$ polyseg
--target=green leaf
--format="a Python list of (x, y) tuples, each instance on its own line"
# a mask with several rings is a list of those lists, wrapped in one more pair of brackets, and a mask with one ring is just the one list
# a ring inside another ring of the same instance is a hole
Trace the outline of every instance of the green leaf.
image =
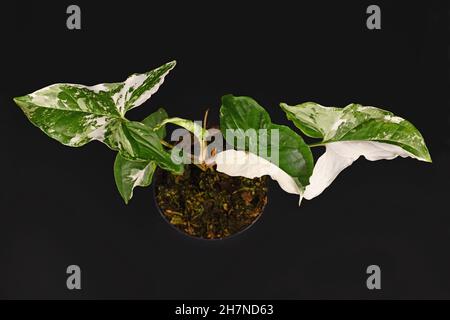
[(156, 163), (153, 161), (148, 162), (146, 161), (132, 161), (127, 159), (123, 157), (118, 153), (114, 164), (114, 174), (116, 185), (122, 197), (127, 204), (132, 197), (134, 188), (139, 186), (144, 187), (151, 185), (153, 175), (156, 169)]
[(166, 135), (166, 130), (165, 125), (161, 125), (161, 124), (164, 120), (168, 118), (168, 114), (162, 107), (155, 112), (146, 117), (142, 122), (143, 123), (150, 128), (154, 130), (157, 135), (160, 139), (164, 139)]
[(343, 108), (333, 108), (325, 107), (315, 103), (308, 102), (293, 107), (283, 103), (279, 106), (286, 112), (288, 118), (293, 121), (295, 125), (307, 135), (317, 138), (322, 138), (324, 144), (341, 141), (373, 141), (397, 145), (407, 151), (414, 155), (421, 160), (431, 162), (431, 158), (422, 136), (418, 130), (408, 121), (395, 115), (388, 111), (373, 107), (368, 107), (357, 104), (351, 104)]
[(121, 130), (116, 130), (117, 136), (113, 138), (118, 142), (117, 149), (121, 154), (124, 157), (131, 160), (150, 161), (154, 161), (163, 169), (171, 171), (177, 174), (181, 174), (184, 169), (183, 164), (179, 164), (172, 161), (170, 153), (165, 150), (160, 141), (160, 138), (153, 129), (140, 122), (127, 121), (122, 124)]
[[(234, 146), (234, 138), (227, 135), (227, 129), (233, 129), (236, 137), (239, 139), (246, 139), (246, 130), (253, 129), (258, 131), (261, 129), (267, 129), (267, 149), (278, 148), (279, 152), (279, 160), (278, 167), (295, 179), (300, 188), (303, 188), (309, 184), (309, 177), (311, 176), (314, 164), (311, 150), (301, 137), (288, 127), (281, 125), (273, 124), (267, 111), (251, 98), (247, 97), (236, 97), (231, 95), (227, 95), (222, 98), (222, 105), (220, 111), (220, 123), (221, 131), (225, 134), (227, 142)], [(271, 129), (278, 129), (279, 137), (279, 145), (271, 145)], [(270, 161), (270, 152), (263, 152), (260, 156)], [(250, 146), (247, 142), (245, 148), (247, 151)], [(261, 147), (258, 140), (258, 148), (261, 153)]]
[(120, 135), (116, 130), (121, 130), (122, 126), (125, 121), (125, 112), (140, 105), (156, 92), (164, 80), (165, 75), (175, 66), (175, 62), (170, 62), (152, 71), (142, 74), (135, 74), (129, 77), (125, 82), (119, 83), (101, 84), (91, 87), (75, 84), (54, 84), (22, 97), (13, 99), (32, 123), (52, 138), (68, 146), (77, 147), (82, 146), (90, 141), (97, 140), (102, 142), (114, 149), (117, 142), (110, 137)]

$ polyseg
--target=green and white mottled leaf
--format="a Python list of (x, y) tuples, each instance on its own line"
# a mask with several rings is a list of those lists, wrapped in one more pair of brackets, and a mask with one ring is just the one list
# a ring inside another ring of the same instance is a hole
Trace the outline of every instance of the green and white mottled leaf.
[[(246, 130), (253, 129), (259, 132), (264, 132), (259, 129), (267, 129), (267, 150), (270, 152), (263, 152), (258, 140), (258, 155), (271, 162), (270, 150), (278, 149), (279, 153), (279, 163), (277, 164), (281, 170), (285, 172), (293, 178), (300, 189), (302, 189), (309, 184), (309, 180), (314, 166), (311, 150), (301, 137), (288, 127), (280, 125), (273, 124), (267, 111), (251, 98), (247, 97), (237, 97), (230, 95), (222, 97), (222, 105), (220, 111), (220, 126), (228, 143), (234, 146), (234, 137), (230, 137), (226, 134), (228, 129), (234, 130), (234, 135), (240, 139), (246, 139)], [(271, 129), (278, 130), (279, 138), (278, 145), (272, 145), (271, 140)], [(246, 144), (245, 150), (252, 152), (252, 148)]]
[(81, 87), (73, 85), (58, 84), (44, 88), (24, 97), (20, 97), (13, 99), (16, 103), (23, 111), (30, 121), (51, 137), (65, 145), (75, 147), (82, 146), (91, 141), (96, 140), (103, 142), (111, 147), (110, 141), (108, 140), (109, 134), (117, 128), (123, 120), (110, 96), (104, 92), (95, 92), (85, 87)]
[(132, 197), (134, 188), (139, 186), (144, 187), (148, 186), (152, 183), (152, 178), (157, 166), (155, 161), (132, 161), (123, 157), (118, 153), (114, 165), (114, 174), (116, 185), (122, 197), (127, 204)]
[[(151, 128), (142, 123), (130, 121), (124, 118), (125, 112), (140, 105), (156, 91), (164, 80), (165, 75), (175, 66), (175, 62), (171, 62), (144, 74), (136, 74), (131, 76), (123, 83), (100, 84), (91, 87), (75, 84), (58, 84), (52, 85), (25, 96), (13, 99), (23, 111), (31, 122), (51, 137), (65, 145), (75, 147), (80, 147), (91, 141), (96, 140), (103, 142), (112, 149), (120, 152), (123, 157), (133, 160), (155, 161), (163, 168), (178, 173), (183, 171), (182, 166), (172, 162), (169, 153), (165, 151), (160, 142), (160, 137), (166, 133), (163, 126), (156, 132)], [(164, 120), (168, 115), (161, 109), (143, 121), (151, 126)]]
[(103, 142), (113, 149), (116, 141), (111, 141), (111, 137), (116, 129), (120, 128), (124, 120), (125, 112), (140, 105), (152, 95), (157, 90), (164, 80), (165, 75), (175, 66), (175, 62), (171, 62), (147, 73), (131, 75), (125, 82), (119, 83), (100, 84), (90, 87), (77, 84), (54, 84), (22, 97), (18, 97), (14, 100), (31, 122), (51, 137), (67, 146), (78, 147), (94, 140)]
[(373, 141), (397, 145), (410, 153), (420, 160), (431, 162), (431, 158), (422, 136), (418, 130), (408, 121), (395, 115), (388, 111), (379, 108), (363, 106), (358, 104), (351, 104), (343, 108), (337, 108), (325, 107), (315, 103), (310, 102), (294, 106), (292, 106), (282, 103), (281, 108), (285, 111), (288, 118), (293, 121), (295, 125), (307, 135), (316, 138), (322, 138), (324, 144), (342, 141)]
[(172, 61), (143, 74), (134, 74), (127, 78), (125, 82), (120, 85), (120, 90), (114, 90), (112, 97), (119, 111), (123, 115), (128, 111), (143, 104), (147, 100), (157, 91), (164, 81), (165, 77), (176, 65), (176, 61)]
[(101, 141), (114, 150), (119, 151), (115, 164), (115, 177), (118, 189), (127, 203), (131, 197), (135, 186), (145, 186), (149, 184), (156, 166), (177, 173), (182, 173), (184, 169), (183, 165), (173, 162), (170, 154), (162, 147), (161, 140), (166, 134), (165, 125), (160, 125), (157, 131), (153, 129), (168, 117), (164, 109), (160, 109), (149, 116), (141, 123), (127, 120), (124, 116), (127, 111), (139, 106), (158, 90), (168, 72), (175, 67), (175, 60), (145, 74), (134, 74), (122, 83), (109, 83), (96, 85), (91, 87), (77, 84), (56, 84), (46, 87), (26, 96), (13, 99), (23, 111), (31, 122), (49, 136), (67, 146), (80, 147), (93, 140)]
[[(124, 157), (118, 152), (114, 165), (114, 175), (117, 187), (122, 197), (127, 204), (132, 197), (134, 188), (139, 186), (144, 187), (149, 186), (151, 183), (153, 175), (157, 165), (156, 161), (147, 161), (131, 160)], [(159, 139), (165, 138), (166, 134), (165, 126), (160, 126), (159, 130), (154, 130), (156, 126), (169, 117), (164, 109), (160, 108), (155, 112), (151, 114), (142, 121)]]
[(183, 165), (173, 162), (171, 158), (171, 154), (165, 150), (160, 141), (159, 137), (153, 129), (140, 122), (127, 121), (122, 124), (121, 130), (116, 130), (114, 140), (118, 142), (117, 149), (121, 154), (124, 157), (130, 160), (154, 161), (163, 169), (168, 170), (177, 174), (181, 174), (184, 169)]
[(408, 121), (395, 115), (388, 111), (373, 107), (367, 107), (352, 103), (344, 108), (335, 108), (325, 107), (315, 103), (308, 102), (296, 106), (292, 106), (282, 103), (281, 108), (285, 111), (288, 118), (303, 132), (310, 137), (323, 139), (320, 145), (326, 146), (326, 151), (317, 162), (310, 180), (310, 184), (306, 188), (304, 195), (305, 199), (311, 199), (322, 193), (334, 180), (340, 172), (349, 166), (361, 156), (371, 161), (393, 159), (397, 157), (411, 157), (422, 161), (431, 162), (431, 158), (423, 138), (419, 131)]

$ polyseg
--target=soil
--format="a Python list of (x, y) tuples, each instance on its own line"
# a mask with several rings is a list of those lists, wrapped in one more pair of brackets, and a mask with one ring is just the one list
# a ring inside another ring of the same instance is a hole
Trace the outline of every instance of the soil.
[(216, 171), (212, 168), (204, 171), (193, 165), (186, 166), (184, 175), (175, 175), (163, 170), (158, 170), (156, 174), (155, 189), (156, 201), (162, 213), (168, 222), (183, 232), (191, 236), (206, 239), (222, 239), (242, 231), (252, 224), (261, 214), (267, 202), (267, 177), (251, 179), (240, 177), (232, 177)]

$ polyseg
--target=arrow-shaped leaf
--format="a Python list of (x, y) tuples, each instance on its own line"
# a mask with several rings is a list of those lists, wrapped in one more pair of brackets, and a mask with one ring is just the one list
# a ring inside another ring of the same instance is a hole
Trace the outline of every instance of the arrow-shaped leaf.
[(139, 186), (144, 187), (151, 185), (153, 175), (155, 170), (157, 166), (154, 161), (146, 162), (148, 161), (132, 161), (125, 158), (118, 153), (114, 165), (114, 174), (117, 187), (122, 197), (127, 204), (132, 197), (134, 188)]
[[(248, 97), (237, 97), (230, 95), (222, 97), (222, 105), (220, 111), (220, 122), (221, 130), (225, 135), (227, 142), (231, 145), (235, 146), (234, 138), (242, 139), (246, 140), (246, 130), (253, 129), (260, 133), (262, 128), (267, 130), (266, 145), (262, 147), (258, 139), (258, 148), (253, 148), (260, 152), (264, 149), (269, 152), (263, 152), (258, 155), (270, 161), (270, 150), (278, 149), (279, 157), (279, 161), (278, 166), (295, 180), (300, 189), (302, 189), (309, 184), (309, 177), (311, 176), (313, 168), (313, 158), (310, 149), (306, 144), (301, 137), (288, 127), (272, 123), (269, 115), (266, 110), (262, 107), (254, 100)], [(272, 144), (271, 135), (271, 130), (277, 130), (279, 138), (277, 144)], [(230, 138), (226, 131), (230, 129), (234, 130), (234, 136)], [(245, 149), (251, 151), (252, 147), (246, 144)]]
[[(118, 153), (114, 165), (114, 175), (117, 187), (122, 197), (127, 204), (132, 197), (134, 188), (139, 186), (144, 187), (149, 186), (151, 183), (153, 175), (157, 165), (157, 162), (153, 160), (149, 161), (131, 160)], [(151, 114), (142, 121), (149, 129), (153, 131), (159, 139), (164, 139), (166, 135), (165, 125), (160, 125), (160, 123), (169, 117), (164, 109), (160, 108), (155, 112)], [(154, 130), (157, 125), (160, 129)]]
[(292, 106), (282, 103), (281, 108), (285, 111), (288, 118), (293, 121), (295, 125), (307, 135), (317, 138), (322, 138), (322, 144), (344, 141), (373, 141), (397, 145), (423, 161), (432, 161), (422, 136), (418, 130), (408, 121), (395, 115), (388, 111), (379, 108), (362, 106), (358, 104), (351, 104), (343, 108), (339, 108), (325, 107), (315, 103), (308, 102), (296, 106)]
[(121, 130), (123, 125), (125, 112), (140, 105), (158, 90), (168, 72), (175, 66), (175, 62), (171, 62), (147, 73), (131, 75), (126, 81), (121, 83), (101, 84), (91, 87), (75, 84), (54, 84), (22, 97), (13, 99), (23, 111), (31, 122), (52, 138), (68, 146), (79, 147), (93, 140), (97, 140), (105, 143), (111, 148), (115, 149), (118, 142), (114, 138), (121, 135), (115, 130)]
[(408, 121), (380, 108), (368, 107), (356, 104), (351, 104), (343, 108), (337, 108), (325, 107), (315, 103), (309, 102), (293, 106), (282, 103), (281, 108), (285, 111), (287, 116), (302, 132), (311, 137), (323, 139), (319, 145), (326, 146), (326, 152), (317, 162), (311, 180), (311, 184), (307, 187), (304, 195), (306, 199), (311, 199), (323, 192), (332, 182), (342, 170), (349, 166), (361, 156), (369, 160), (393, 159), (397, 157), (412, 157), (422, 161), (431, 162), (431, 158), (423, 138), (419, 131)]

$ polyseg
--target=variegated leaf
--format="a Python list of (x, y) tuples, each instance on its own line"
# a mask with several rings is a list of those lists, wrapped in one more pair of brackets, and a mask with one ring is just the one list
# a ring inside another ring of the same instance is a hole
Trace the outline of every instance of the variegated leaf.
[(281, 188), (288, 193), (301, 195), (302, 191), (297, 184), (294, 178), (292, 177), (280, 168), (271, 162), (253, 153), (240, 150), (235, 150), (232, 149), (220, 152), (215, 156), (214, 161), (217, 166), (216, 170), (224, 173), (230, 176), (242, 176), (250, 179), (257, 178), (268, 175), (274, 180), (276, 180)]
[(292, 106), (282, 103), (281, 107), (286, 113), (288, 119), (292, 120), (297, 127), (307, 135), (316, 138), (322, 138), (322, 144), (343, 141), (373, 141), (397, 145), (407, 151), (421, 160), (430, 162), (431, 158), (422, 136), (418, 130), (409, 121), (397, 116), (390, 112), (379, 108), (363, 106), (358, 104), (351, 104), (343, 108), (339, 108), (325, 107), (315, 103), (308, 102), (296, 106)]
[[(114, 174), (116, 185), (122, 197), (127, 204), (132, 197), (134, 188), (139, 186), (141, 187), (145, 187), (151, 184), (152, 178), (157, 165), (156, 161), (149, 161), (131, 160), (118, 153), (114, 165)], [(165, 125), (159, 126), (158, 130), (154, 131), (154, 128), (167, 118), (168, 116), (164, 109), (160, 108), (155, 112), (151, 114), (142, 121), (159, 139), (163, 139), (166, 136)]]
[(128, 159), (133, 160), (155, 161), (162, 169), (168, 170), (178, 174), (182, 173), (184, 169), (183, 165), (173, 162), (171, 158), (171, 154), (165, 150), (161, 143), (158, 135), (151, 128), (140, 122), (127, 121), (122, 123), (121, 129), (114, 132), (117, 136), (112, 139), (118, 143), (116, 149), (120, 152), (122, 156)]
[(120, 112), (123, 116), (128, 111), (139, 106), (151, 97), (157, 91), (164, 81), (165, 77), (175, 66), (177, 62), (173, 61), (163, 65), (158, 68), (143, 74), (135, 74), (129, 77), (125, 82), (120, 85), (120, 90), (114, 90), (112, 97)]
[(135, 186), (145, 187), (151, 184), (154, 172), (157, 166), (155, 161), (132, 161), (125, 158), (119, 154), (116, 157), (114, 165), (114, 173), (116, 185), (122, 197), (127, 204), (132, 197)]
[(309, 102), (293, 106), (282, 103), (281, 108), (285, 111), (288, 118), (303, 132), (310, 137), (323, 139), (318, 145), (326, 146), (326, 151), (317, 162), (310, 180), (310, 184), (306, 189), (304, 195), (306, 199), (311, 199), (322, 193), (334, 180), (340, 172), (349, 166), (361, 156), (372, 161), (384, 159), (389, 160), (398, 157), (411, 157), (422, 161), (431, 162), (431, 158), (423, 138), (419, 131), (408, 121), (382, 109), (355, 104), (351, 104), (343, 108), (337, 108), (325, 107), (315, 103)]
[[(229, 144), (235, 146), (235, 136), (238, 140), (247, 141), (246, 136), (247, 130), (255, 130), (259, 133), (266, 132), (266, 143), (262, 144), (258, 143), (257, 147), (258, 155), (270, 161), (269, 154), (275, 150), (279, 152), (279, 160), (277, 164), (279, 168), (291, 176), (302, 191), (309, 183), (309, 179), (312, 173), (314, 163), (311, 151), (300, 135), (296, 133), (289, 127), (272, 123), (271, 119), (267, 111), (254, 100), (248, 97), (236, 97), (231, 95), (222, 96), (222, 105), (220, 111), (220, 128)], [(271, 133), (273, 129), (277, 132), (279, 138), (277, 143), (272, 145)], [(245, 149), (252, 152), (251, 147), (246, 142)], [(232, 129), (234, 136), (229, 136), (226, 131)], [(266, 152), (261, 152), (263, 148)]]
[[(54, 84), (22, 97), (13, 99), (23, 111), (31, 122), (51, 137), (68, 146), (79, 147), (93, 140), (97, 140), (103, 142), (113, 149), (119, 141), (111, 141), (116, 129), (120, 129), (125, 121), (124, 115), (127, 111), (140, 105), (156, 92), (167, 74), (175, 65), (173, 61), (147, 73), (131, 75), (125, 82), (119, 83), (101, 84), (90, 87), (76, 84)], [(120, 132), (115, 135), (120, 137)]]
[(170, 118), (166, 119), (159, 124), (156, 128), (158, 128), (167, 124), (170, 123), (177, 125), (184, 128), (185, 129), (194, 134), (194, 135), (199, 141), (203, 141), (207, 136), (208, 135), (208, 131), (203, 128), (199, 123), (189, 120), (181, 118), (176, 117), (174, 118)]

